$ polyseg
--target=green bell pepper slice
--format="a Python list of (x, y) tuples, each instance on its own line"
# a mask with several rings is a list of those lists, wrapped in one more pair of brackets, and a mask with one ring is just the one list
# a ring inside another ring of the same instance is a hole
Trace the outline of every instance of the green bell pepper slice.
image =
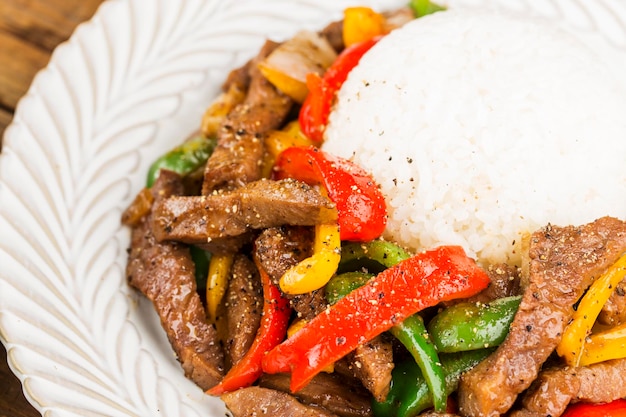
[[(379, 402), (372, 400), (372, 410), (375, 417), (415, 417), (425, 410), (433, 407), (433, 399), (427, 383), (417, 363), (412, 360), (407, 360), (397, 364), (392, 373), (392, 381), (390, 391), (385, 401)], [(446, 354), (440, 354), (440, 359), (445, 377), (445, 390), (446, 398), (458, 389), (459, 381), (462, 374), (475, 366), (492, 353), (494, 349), (481, 349), (472, 351)]]
[(184, 176), (194, 171), (202, 166), (213, 152), (217, 144), (217, 139), (213, 138), (207, 138), (201, 135), (192, 137), (180, 145), (169, 151), (156, 160), (150, 167), (147, 175), (147, 179), (146, 183), (148, 188), (152, 186), (158, 176), (161, 169), (167, 169), (178, 173)]
[(455, 352), (472, 350), (501, 345), (507, 335), (511, 324), (521, 301), (521, 296), (511, 296), (492, 301), (487, 304), (464, 302), (448, 307), (435, 316), (429, 323), (427, 328), (436, 347), (439, 352)]
[(398, 263), (403, 260), (408, 259), (411, 255), (401, 247), (391, 242), (380, 240), (376, 240), (364, 243), (350, 243), (342, 246), (341, 255), (341, 260), (338, 269), (338, 273), (357, 270), (367, 269), (373, 272), (379, 272)]

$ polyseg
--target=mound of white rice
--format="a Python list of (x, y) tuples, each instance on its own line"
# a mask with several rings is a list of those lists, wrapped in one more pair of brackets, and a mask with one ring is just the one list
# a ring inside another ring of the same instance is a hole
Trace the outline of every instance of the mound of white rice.
[(558, 225), (581, 224), (606, 215), (626, 218), (626, 95), (600, 59), (573, 37), (541, 23), (491, 13), (450, 10), (419, 19), (387, 36), (365, 55), (342, 88), (328, 126), (324, 150), (352, 159), (374, 174), (386, 197), (390, 216), (386, 237), (416, 250), (440, 244), (461, 244), (470, 255), (485, 261), (519, 262), (519, 244), (522, 234), (550, 223)]

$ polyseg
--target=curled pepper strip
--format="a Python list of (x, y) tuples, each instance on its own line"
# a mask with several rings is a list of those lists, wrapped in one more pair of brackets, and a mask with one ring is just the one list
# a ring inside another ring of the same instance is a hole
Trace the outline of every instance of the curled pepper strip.
[(626, 276), (626, 253), (624, 253), (615, 264), (610, 267), (599, 278), (595, 280), (581, 300), (573, 316), (573, 320), (564, 330), (562, 339), (556, 349), (558, 354), (563, 357), (567, 364), (571, 366), (578, 366), (580, 363), (587, 336), (591, 333), (592, 327), (602, 308), (616, 287)]
[(227, 289), (229, 275), (234, 258), (234, 254), (213, 254), (210, 260), (209, 264), (206, 289), (207, 309), (209, 319), (214, 323), (217, 317), (217, 311)]
[(361, 344), (384, 332), (419, 311), (443, 301), (472, 296), (488, 286), (489, 278), (459, 246), (443, 246), (419, 254), (383, 271), (363, 286), (353, 291), (313, 319), (297, 333), (270, 351), (263, 360), (263, 370), (267, 373), (292, 372), (290, 388), (294, 393), (304, 387), (312, 378), (329, 364), (341, 358)]
[(275, 175), (276, 179), (293, 178), (313, 185), (322, 184), (326, 191), (330, 200), (334, 202), (338, 211), (341, 240), (362, 241), (368, 241), (378, 238), (384, 231), (387, 219), (386, 204), (382, 193), (373, 179), (364, 169), (349, 161), (324, 152), (315, 147), (291, 147), (282, 152), (277, 159), (275, 167)]
[(324, 286), (331, 278), (335, 272), (339, 263), (341, 256), (341, 244), (338, 224), (329, 224), (315, 225), (315, 237), (314, 242), (313, 255), (289, 269), (280, 279), (280, 287), (283, 292), (289, 294), (302, 294), (311, 292)]
[(448, 394), (446, 390), (445, 375), (436, 349), (429, 337), (422, 318), (418, 313), (391, 327), (390, 331), (409, 351), (420, 368), (430, 390), (432, 396), (434, 409), (438, 412), (445, 412)]
[(306, 84), (309, 92), (301, 108), (299, 115), (299, 122), (303, 133), (315, 142), (322, 142), (331, 109), (336, 93), (340, 88), (347, 78), (351, 70), (357, 65), (361, 58), (372, 46), (376, 44), (380, 37), (376, 37), (362, 42), (356, 43), (346, 48), (328, 69), (321, 78), (317, 73), (307, 73)]
[(278, 287), (274, 285), (266, 272), (257, 262), (263, 288), (264, 302), (263, 312), (259, 329), (251, 347), (241, 360), (234, 365), (219, 384), (207, 391), (209, 395), (218, 395), (249, 386), (255, 382), (262, 374), (262, 361), (267, 352), (280, 343), (285, 337), (291, 312), (288, 300), (283, 297)]
[(605, 331), (593, 334), (587, 338), (583, 352), (579, 364), (581, 366), (587, 366), (592, 364), (614, 359), (620, 359), (626, 357), (626, 323), (625, 323)]

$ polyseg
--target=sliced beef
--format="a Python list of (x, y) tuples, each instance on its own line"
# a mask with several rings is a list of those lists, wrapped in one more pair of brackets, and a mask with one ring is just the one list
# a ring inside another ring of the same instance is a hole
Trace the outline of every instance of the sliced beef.
[(577, 402), (581, 401), (595, 403), (605, 403), (620, 398), (626, 397), (626, 359), (619, 359), (596, 364), (586, 367), (561, 367), (549, 369), (542, 372), (525, 395), (522, 402), (523, 409), (511, 413), (511, 417), (542, 417), (546, 416), (557, 417), (563, 413), (570, 402)]
[(263, 305), (263, 299), (262, 288), (258, 271), (253, 262), (243, 255), (239, 254), (235, 256), (232, 267), (232, 271), (225, 297), (226, 325), (227, 333), (224, 344), (224, 349), (226, 356), (226, 367), (228, 368), (240, 361), (252, 344), (260, 324)]
[[(345, 378), (337, 374), (320, 373), (314, 377), (308, 385), (293, 395), (300, 401), (308, 405), (319, 405), (341, 417), (367, 417), (372, 416), (371, 401), (370, 394), (359, 384)], [(286, 374), (263, 375), (259, 382), (260, 386), (277, 390), (289, 393), (290, 376)]]
[(212, 240), (241, 235), (252, 229), (262, 229), (286, 224), (297, 225), (312, 225), (335, 221), (336, 213), (333, 203), (313, 188), (301, 182), (290, 179), (278, 181), (262, 179), (228, 192), (215, 193), (207, 196), (180, 196), (160, 200), (155, 205), (155, 214), (154, 233), (159, 241), (173, 240), (190, 244), (201, 244)]
[(339, 372), (351, 374), (360, 381), (363, 385), (374, 397), (378, 401), (384, 401), (390, 389), (390, 385), (392, 377), (391, 373), (394, 367), (393, 356), (393, 350), (391, 342), (386, 339), (381, 335), (359, 346), (335, 365)]
[(230, 71), (221, 87), (223, 92), (227, 92), (233, 86), (242, 91), (247, 91), (250, 85), (251, 80), (251, 76), (250, 72), (254, 60), (251, 59), (241, 66)]
[(488, 287), (475, 296), (463, 301), (486, 303), (501, 298), (517, 295), (521, 294), (520, 283), (520, 268), (503, 263), (502, 264), (490, 265), (485, 269), (490, 279), (490, 283)]
[(310, 406), (302, 404), (294, 397), (284, 392), (256, 386), (253, 386), (228, 393), (222, 395), (221, 398), (234, 417), (258, 417), (262, 416), (285, 417), (332, 417), (336, 415), (320, 407)]
[(336, 52), (341, 52), (345, 47), (343, 39), (343, 20), (330, 22), (326, 27), (323, 28), (320, 34), (325, 37)]
[(560, 341), (563, 330), (573, 315), (573, 306), (593, 280), (617, 260), (626, 248), (626, 223), (614, 218), (605, 217), (583, 226), (554, 227), (550, 225), (532, 234), (529, 247), (529, 281), (507, 338), (493, 354), (462, 377), (459, 389), (459, 403), (462, 414), (466, 416), (498, 416), (510, 409), (519, 393), (525, 390), (537, 376), (542, 365)]
[(268, 41), (263, 47), (255, 59), (249, 67), (250, 75), (250, 84), (245, 101), (229, 113), (218, 132), (218, 145), (206, 163), (202, 193), (206, 196), (215, 190), (224, 189), (233, 189), (261, 178), (261, 162), (264, 150), (264, 135), (272, 130), (280, 128), (283, 124), (293, 105), (293, 101), (288, 97), (277, 90), (260, 72), (256, 64), (270, 53), (278, 45)]
[(621, 324), (626, 323), (626, 280), (624, 280), (618, 284), (615, 290), (603, 307), (598, 319), (600, 323), (612, 326), (616, 326)]
[(312, 255), (312, 249), (314, 233), (311, 228), (303, 227), (285, 226), (283, 227), (276, 227), (263, 230), (255, 242), (255, 250), (257, 258), (274, 283), (278, 285), (280, 279), (286, 271)]
[[(255, 250), (257, 258), (274, 283), (278, 285), (280, 279), (286, 271), (311, 255), (314, 235), (311, 228), (288, 226), (265, 229), (259, 236), (255, 243)], [(305, 320), (310, 320), (325, 309), (327, 305), (323, 290), (317, 290), (309, 293), (296, 295), (287, 294), (286, 297), (290, 300), (290, 304), (299, 317)]]
[[(223, 354), (219, 345), (215, 328), (206, 322), (205, 311), (197, 292), (194, 272), (195, 267), (187, 246), (173, 242), (158, 242), (152, 232), (153, 213), (149, 213), (137, 226), (132, 229), (130, 254), (126, 272), (129, 283), (140, 291), (153, 303), (168, 337), (186, 375), (204, 390), (211, 388), (221, 380), (224, 371)], [(159, 201), (168, 196), (182, 192), (183, 186), (179, 176), (169, 171), (162, 171), (158, 179), (151, 190), (154, 200)]]

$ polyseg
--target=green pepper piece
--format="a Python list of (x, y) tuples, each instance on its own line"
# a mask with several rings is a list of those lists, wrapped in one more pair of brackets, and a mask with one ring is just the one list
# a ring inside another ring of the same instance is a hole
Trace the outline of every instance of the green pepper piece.
[(167, 169), (178, 173), (184, 176), (194, 171), (202, 166), (207, 160), (212, 153), (216, 146), (217, 142), (216, 138), (207, 138), (200, 135), (191, 138), (168, 152), (156, 160), (151, 166), (147, 175), (147, 188), (151, 187), (158, 176), (161, 169)]
[(209, 265), (212, 254), (209, 252), (195, 246), (191, 245), (190, 250), (191, 257), (195, 265), (195, 276), (197, 288), (201, 293), (204, 293), (206, 289)]
[(325, 286), (325, 293), (326, 299), (330, 304), (334, 304), (349, 293), (365, 284), (368, 280), (372, 278), (373, 274), (355, 271), (353, 272), (348, 272), (333, 276)]
[(446, 10), (446, 8), (429, 0), (411, 0), (409, 4), (410, 8), (412, 9), (415, 16), (417, 18), (437, 12)]
[(505, 338), (521, 301), (521, 296), (513, 296), (499, 299), (486, 304), (481, 304), (465, 302), (454, 305), (443, 310), (432, 319), (428, 325), (428, 329), (433, 341), (439, 352), (454, 352), (472, 350), (494, 346), (498, 346)]
[[(445, 391), (446, 397), (450, 395), (458, 389), (459, 381), (462, 374), (475, 366), (492, 353), (494, 349), (482, 349), (471, 351), (440, 355), (441, 365), (444, 371), (445, 377)], [(396, 417), (413, 417), (418, 415), (423, 411), (433, 406), (432, 396), (422, 375), (417, 381), (404, 391), (398, 405), (396, 413)]]
[(375, 272), (379, 272), (398, 263), (403, 260), (408, 259), (411, 255), (399, 246), (393, 243), (381, 240), (376, 240), (365, 243), (350, 243), (343, 246), (341, 253), (341, 260), (338, 269), (339, 272), (345, 272), (351, 270), (359, 270), (363, 268), (370, 269)]
[(412, 394), (419, 393), (424, 397), (429, 398), (428, 386), (421, 372), (413, 358), (397, 363), (392, 372), (392, 379), (389, 392), (385, 400), (381, 402), (372, 399), (372, 410), (375, 417), (389, 417), (396, 416), (399, 408), (402, 404), (404, 399)]
[(402, 322), (395, 325), (390, 331), (407, 349), (411, 353), (422, 372), (432, 396), (432, 400), (436, 412), (441, 412), (445, 411), (447, 399), (445, 376), (437, 351), (430, 340), (422, 318), (418, 313), (409, 317)]

